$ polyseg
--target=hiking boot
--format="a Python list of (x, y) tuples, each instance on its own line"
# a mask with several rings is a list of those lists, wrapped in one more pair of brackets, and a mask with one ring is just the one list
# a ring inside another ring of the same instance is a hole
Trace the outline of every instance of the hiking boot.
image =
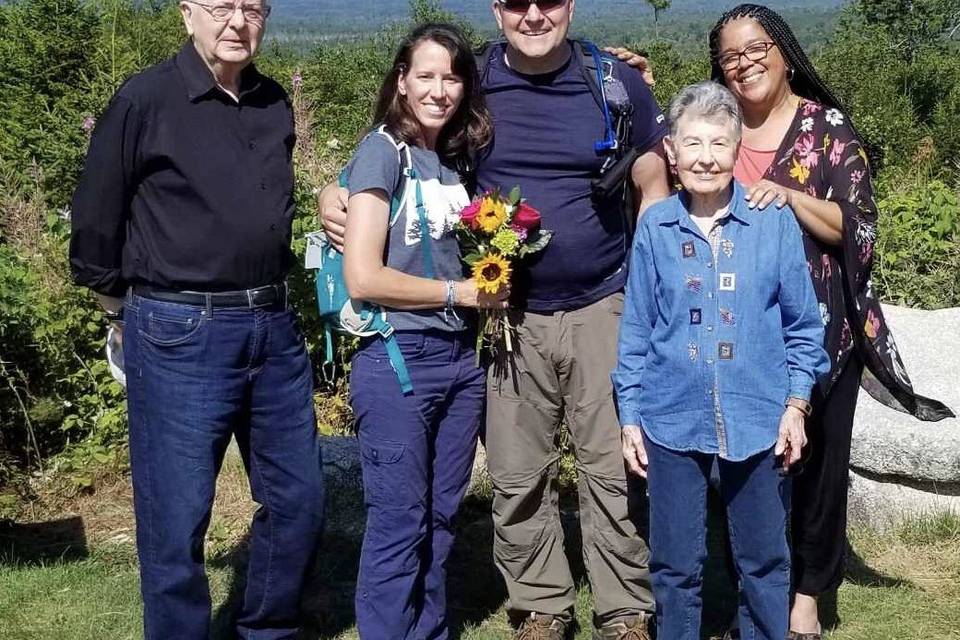
[(593, 636), (593, 640), (651, 640), (649, 626), (649, 622), (652, 617), (648, 614), (640, 613), (639, 615), (623, 620), (605, 625), (598, 628), (594, 628)]
[(521, 622), (514, 636), (515, 640), (566, 640), (567, 634), (567, 625), (561, 618), (551, 615), (532, 612)]

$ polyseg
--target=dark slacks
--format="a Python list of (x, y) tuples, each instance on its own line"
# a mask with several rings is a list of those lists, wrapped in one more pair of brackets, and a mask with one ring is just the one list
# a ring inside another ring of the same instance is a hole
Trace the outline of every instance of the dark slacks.
[(260, 505), (252, 522), (247, 580), (236, 629), (242, 639), (270, 640), (294, 638), (299, 625), (298, 614), (302, 583), (315, 552), (322, 526), (323, 488), (320, 449), (314, 420), (311, 365), (294, 314), (283, 306), (258, 309), (211, 309), (129, 296), (125, 306), (124, 351), (128, 385), (131, 461), (146, 640), (206, 640), (209, 634), (211, 607), (204, 565), (204, 538), (209, 522), (218, 471), (231, 436), (235, 434), (243, 452), (254, 500)]
[(446, 588), (447, 563), (454, 541), (454, 520), (470, 479), (483, 412), (485, 392), (484, 370), (475, 366), (474, 336), (440, 331), (395, 333), (413, 384), (413, 394), (403, 395), (381, 339), (366, 344), (353, 358), (351, 377), (351, 402), (356, 416), (367, 516), (355, 600), (358, 632), (363, 640), (440, 640), (448, 637)]
[(842, 580), (846, 547), (847, 502), (852, 428), (863, 365), (855, 353), (825, 399), (817, 386), (814, 391), (812, 415), (806, 420), (806, 430), (809, 441), (802, 472), (794, 478), (791, 530), (793, 553), (793, 585), (796, 592), (813, 597), (835, 589)]

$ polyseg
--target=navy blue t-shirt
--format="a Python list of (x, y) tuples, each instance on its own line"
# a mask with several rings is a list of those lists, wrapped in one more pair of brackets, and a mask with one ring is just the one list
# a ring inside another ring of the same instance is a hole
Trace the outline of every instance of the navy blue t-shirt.
[[(542, 227), (555, 233), (545, 250), (529, 259), (514, 275), (514, 290), (520, 298), (516, 302), (531, 311), (548, 312), (582, 308), (624, 287), (630, 239), (626, 237), (619, 202), (594, 203), (590, 182), (598, 176), (603, 159), (594, 152), (594, 143), (605, 135), (603, 115), (582, 72), (581, 62), (572, 54), (564, 67), (544, 75), (524, 75), (507, 67), (502, 50), (493, 52), (482, 85), (494, 122), (495, 140), (478, 160), (477, 181), (480, 192), (499, 187), (505, 193), (518, 184), (525, 199), (543, 214)], [(639, 73), (622, 63), (616, 74), (623, 81), (634, 107), (631, 143), (643, 153), (658, 145), (667, 131), (662, 112)]]

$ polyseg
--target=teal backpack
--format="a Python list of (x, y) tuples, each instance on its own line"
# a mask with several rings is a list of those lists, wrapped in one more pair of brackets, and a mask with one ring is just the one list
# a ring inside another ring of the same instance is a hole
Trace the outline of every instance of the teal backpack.
[[(319, 314), (325, 330), (326, 351), (325, 364), (331, 367), (333, 363), (333, 333), (358, 337), (380, 336), (384, 343), (391, 364), (396, 373), (403, 393), (408, 394), (413, 391), (411, 380), (385, 309), (380, 305), (350, 298), (343, 274), (343, 254), (332, 246), (324, 233), (320, 231), (308, 234), (307, 268), (316, 268), (316, 289)], [(391, 197), (389, 226), (393, 227), (404, 210), (410, 188), (415, 189), (415, 199), (418, 217), (425, 278), (434, 278), (434, 273), (429, 228), (419, 177), (413, 167), (409, 145), (397, 140), (382, 125), (368, 135), (381, 135), (387, 138), (397, 150), (400, 169), (400, 179)], [(340, 173), (339, 185), (346, 188), (346, 171)]]

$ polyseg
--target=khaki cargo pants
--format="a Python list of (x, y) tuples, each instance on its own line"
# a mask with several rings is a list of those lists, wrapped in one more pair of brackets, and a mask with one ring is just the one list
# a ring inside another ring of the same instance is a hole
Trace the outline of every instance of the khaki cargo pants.
[(646, 518), (645, 508), (628, 508), (627, 486), (610, 376), (616, 362), (616, 346), (624, 295), (618, 292), (583, 309), (549, 314), (519, 313), (513, 315), (519, 339), (514, 343), (513, 367), (491, 366), (488, 372), (486, 439), (487, 462), (493, 484), (494, 560), (506, 582), (509, 597), (508, 608), (514, 618), (531, 611), (561, 615), (575, 604), (576, 591), (564, 549), (559, 513), (557, 484), (559, 453), (554, 442), (561, 420), (566, 417), (576, 458), (583, 557), (594, 596), (595, 623), (605, 624), (641, 611), (654, 612), (648, 569), (649, 551), (637, 527)]

